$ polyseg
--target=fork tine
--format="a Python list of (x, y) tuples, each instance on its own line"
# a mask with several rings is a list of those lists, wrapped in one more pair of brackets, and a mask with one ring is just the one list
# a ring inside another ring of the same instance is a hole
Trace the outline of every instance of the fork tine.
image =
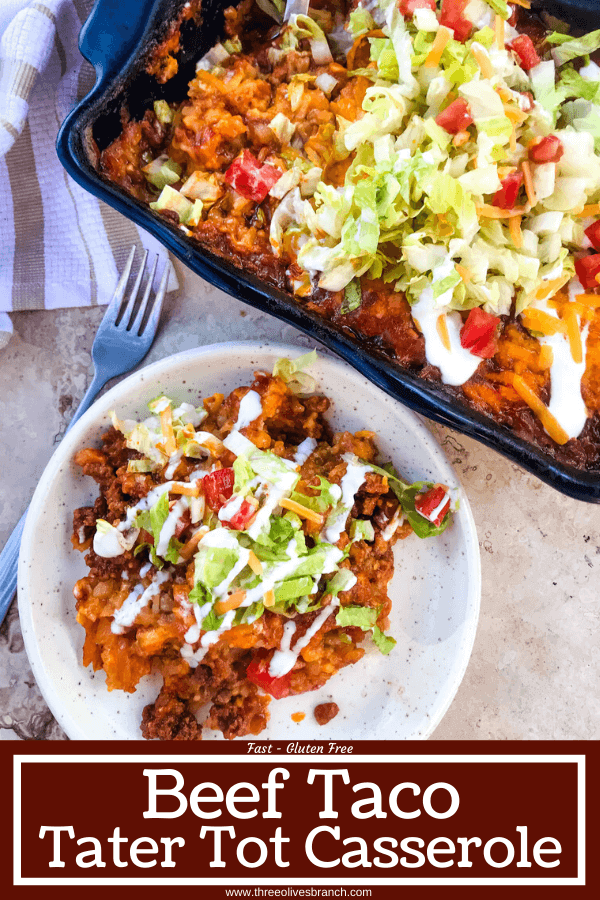
[(156, 256), (152, 265), (142, 300), (140, 304), (134, 321), (131, 326), (130, 331), (134, 334), (138, 335), (140, 333), (140, 329), (148, 303), (152, 288), (158, 262), (158, 256)]
[(119, 313), (134, 259), (136, 251), (135, 245), (130, 249), (130, 253), (122, 274), (119, 279), (112, 298), (108, 306), (103, 319), (103, 323), (114, 324)]
[(148, 332), (149, 335), (154, 335), (157, 329), (164, 299), (166, 294), (168, 281), (171, 269), (171, 261), (167, 258), (159, 286), (155, 296), (149, 317), (143, 330), (142, 334)]
[(128, 330), (133, 322), (133, 315), (136, 302), (145, 270), (148, 256), (148, 250), (144, 250), (140, 268), (130, 293), (127, 305), (119, 322), (119, 326), (123, 326)]

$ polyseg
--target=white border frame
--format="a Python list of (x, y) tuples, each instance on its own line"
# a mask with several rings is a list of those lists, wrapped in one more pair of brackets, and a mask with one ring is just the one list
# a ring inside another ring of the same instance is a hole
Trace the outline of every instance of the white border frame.
[(585, 885), (585, 756), (580, 754), (547, 755), (543, 754), (519, 755), (394, 755), (377, 757), (377, 761), (383, 763), (486, 763), (575, 763), (577, 767), (577, 815), (578, 837), (576, 878), (411, 878), (342, 878), (333, 875), (329, 878), (291, 878), (282, 874), (282, 878), (179, 878), (166, 876), (162, 878), (67, 878), (63, 877), (25, 878), (21, 876), (21, 770), (23, 763), (49, 763), (58, 762), (81, 763), (158, 763), (169, 765), (180, 763), (242, 762), (267, 762), (271, 764), (319, 763), (343, 760), (344, 764), (373, 762), (373, 757), (363, 755), (329, 754), (325, 755), (301, 754), (258, 756), (248, 754), (214, 755), (94, 754), (83, 757), (69, 754), (41, 755), (15, 755), (13, 762), (13, 831), (14, 843), (13, 866), (13, 884), (17, 886), (30, 885), (49, 886), (77, 885), (138, 886), (142, 885), (235, 886), (368, 886), (372, 887), (393, 885), (464, 886), (472, 885), (547, 886)]

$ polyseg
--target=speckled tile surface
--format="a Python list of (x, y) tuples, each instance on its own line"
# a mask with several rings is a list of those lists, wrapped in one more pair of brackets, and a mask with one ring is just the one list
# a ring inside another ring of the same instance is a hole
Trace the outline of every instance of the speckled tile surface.
[[(600, 735), (600, 508), (565, 498), (490, 450), (445, 428), (431, 425), (468, 493), (478, 529), (482, 555), (483, 586), (481, 616), (473, 654), (462, 686), (432, 739), (598, 739)], [(14, 314), (15, 337), (0, 355), (0, 544), (4, 543), (34, 490), (35, 485), (91, 377), (90, 349), (103, 309), (96, 308)], [(223, 294), (178, 265), (181, 290), (168, 298), (161, 331), (146, 362), (195, 346), (236, 339), (265, 339), (312, 345), (308, 339), (292, 328)], [(23, 646), (15, 603), (0, 631), (0, 739), (64, 739), (34, 681)]]

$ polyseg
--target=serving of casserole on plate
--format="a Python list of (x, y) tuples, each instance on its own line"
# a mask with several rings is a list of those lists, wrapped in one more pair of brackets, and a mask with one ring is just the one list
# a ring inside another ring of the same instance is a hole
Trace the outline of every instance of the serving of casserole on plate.
[[(315, 2), (306, 16), (293, 16), (286, 27), (271, 26), (263, 5), (247, 1), (225, 10), (222, 39), (195, 60), (191, 81), (183, 87), (175, 55), (181, 22), (176, 18), (164, 41), (155, 41), (145, 72), (165, 86), (163, 97), (133, 112), (123, 107), (116, 137), (101, 129), (97, 111), (92, 131), (98, 172), (143, 206), (158, 228), (197, 249), (187, 253), (223, 261), (222, 278), (234, 266), (263, 283), (262, 292), (286, 293), (295, 299), (296, 313), (271, 304), (269, 309), (311, 330), (320, 319), (319, 334), (401, 399), (498, 447), (560, 488), (584, 499), (598, 499), (600, 488), (600, 293), (600, 245), (599, 68), (588, 56), (600, 47), (599, 31), (579, 37), (548, 29), (522, 6), (498, 0), (375, 0), (347, 4)], [(186, 26), (196, 19), (206, 45), (201, 5), (191, 3), (180, 14)], [(352, 359), (346, 336), (361, 347)]]
[(186, 352), (160, 362), (125, 380), (94, 405), (64, 440), (40, 482), (24, 534), (19, 600), (27, 651), (43, 695), (69, 737), (136, 738), (156, 738), (198, 739), (203, 736), (324, 737), (415, 737), (429, 734), (446, 710), (464, 673), (475, 631), (480, 593), (479, 550), (468, 504), (439, 448), (415, 417), (341, 363), (322, 357), (310, 366), (316, 382), (280, 356), (297, 356), (292, 348), (237, 344)]

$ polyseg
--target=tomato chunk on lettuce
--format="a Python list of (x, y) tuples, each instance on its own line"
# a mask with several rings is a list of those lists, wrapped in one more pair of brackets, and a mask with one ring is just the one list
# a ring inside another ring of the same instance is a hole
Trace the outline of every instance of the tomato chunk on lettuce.
[(586, 228), (584, 233), (592, 245), (596, 250), (600, 250), (600, 219)]
[(575, 260), (575, 270), (581, 284), (584, 289), (589, 290), (600, 287), (598, 279), (600, 276), (600, 253), (595, 253)]
[(436, 0), (399, 0), (399, 9), (404, 17), (412, 17), (416, 9), (429, 9), (435, 12), (436, 8)]
[(440, 526), (444, 518), (450, 510), (451, 500), (447, 487), (444, 485), (438, 484), (425, 493), (419, 494), (415, 497), (415, 508), (418, 513), (432, 523), (436, 528)]
[(274, 677), (269, 674), (270, 654), (262, 652), (255, 655), (248, 666), (246, 674), (248, 680), (276, 699), (281, 699), (288, 696), (290, 693), (291, 672), (279, 677)]
[(543, 138), (537, 143), (530, 147), (528, 151), (528, 155), (530, 160), (538, 164), (557, 162), (561, 159), (564, 153), (564, 147), (561, 140), (555, 135), (550, 135)]
[(202, 478), (204, 492), (208, 505), (214, 512), (218, 513), (221, 508), (232, 496), (235, 479), (235, 474), (233, 468), (222, 468), (206, 475)]
[(461, 346), (469, 351), (474, 355), (483, 358), (492, 358), (496, 351), (496, 332), (501, 320), (479, 307), (471, 309), (466, 321), (461, 330), (460, 338)]
[(514, 209), (523, 180), (523, 176), (522, 172), (516, 172), (508, 175), (501, 182), (501, 186), (494, 196), (493, 201), (493, 205), (502, 209)]
[(441, 8), (440, 19), (440, 24), (454, 30), (454, 39), (463, 43), (469, 38), (474, 24), (464, 15), (464, 11), (468, 4), (468, 0), (443, 0)]
[(526, 71), (528, 71), (536, 66), (541, 62), (540, 58), (530, 37), (524, 34), (520, 34), (507, 46), (517, 55), (520, 66)]
[(271, 189), (282, 176), (282, 172), (277, 168), (267, 164), (262, 166), (250, 151), (244, 150), (240, 156), (236, 158), (224, 175), (224, 180), (240, 194), (247, 199), (260, 203), (264, 200)]
[(456, 134), (464, 130), (473, 123), (473, 119), (470, 113), (467, 102), (462, 97), (453, 101), (448, 107), (438, 114), (435, 120), (437, 124), (451, 134)]

